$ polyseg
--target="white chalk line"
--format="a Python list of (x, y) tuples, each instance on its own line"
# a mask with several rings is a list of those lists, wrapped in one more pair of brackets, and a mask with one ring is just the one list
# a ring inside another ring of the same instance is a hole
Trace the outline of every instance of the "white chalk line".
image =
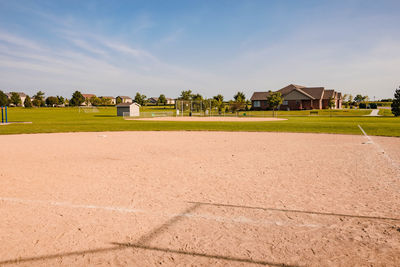
[[(371, 137), (367, 135), (367, 134), (364, 130), (359, 124), (358, 126), (364, 135), (368, 140), (368, 142), (366, 143), (374, 144), (377, 148), (379, 152), (380, 153), (388, 160), (397, 171), (400, 171), (400, 165), (388, 155), (384, 149), (377, 143), (373, 141)], [(397, 175), (400, 177), (400, 174)]]
[(167, 217), (171, 218), (176, 217), (184, 217), (196, 219), (201, 219), (214, 221), (226, 223), (233, 223), (246, 224), (258, 226), (278, 226), (301, 227), (317, 228), (328, 227), (320, 224), (303, 224), (289, 223), (285, 221), (263, 220), (256, 220), (245, 217), (238, 217), (234, 218), (221, 216), (217, 216), (206, 214), (180, 213), (181, 214), (171, 214), (159, 212), (153, 212), (147, 211), (140, 209), (133, 209), (124, 207), (104, 206), (90, 205), (74, 204), (67, 202), (48, 201), (38, 200), (33, 200), (16, 198), (6, 197), (0, 197), (0, 201), (17, 203), (22, 204), (29, 204), (49, 206), (54, 206), (66, 208), (79, 209), (88, 209), (109, 211), (113, 212), (130, 213), (136, 214), (141, 213), (154, 216), (161, 217)]

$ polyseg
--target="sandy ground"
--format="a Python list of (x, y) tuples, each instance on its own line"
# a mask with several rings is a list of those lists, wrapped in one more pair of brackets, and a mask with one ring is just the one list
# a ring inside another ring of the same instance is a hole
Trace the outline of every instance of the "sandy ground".
[(221, 122), (247, 122), (268, 121), (277, 121), (288, 120), (286, 119), (279, 118), (263, 117), (194, 117), (190, 117), (184, 116), (186, 117), (164, 117), (142, 118), (127, 118), (127, 120), (143, 120), (164, 121), (202, 121)]
[(332, 266), (398, 266), (400, 261), (400, 138), (373, 137), (375, 144), (364, 144), (364, 136), (317, 134), (218, 132), (110, 132), (104, 133), (73, 133), (0, 136), (2, 151), (0, 155), (0, 265), (39, 266), (152, 266), (156, 265), (235, 266), (249, 265)]

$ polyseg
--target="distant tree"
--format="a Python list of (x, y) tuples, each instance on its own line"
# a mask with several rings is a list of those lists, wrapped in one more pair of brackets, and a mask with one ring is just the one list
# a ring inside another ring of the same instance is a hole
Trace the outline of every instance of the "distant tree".
[(367, 101), (368, 100), (368, 96), (363, 96), (359, 94), (357, 94), (355, 98), (354, 96), (354, 101), (358, 103), (360, 103), (364, 101)]
[(237, 92), (234, 96), (234, 101), (230, 101), (230, 105), (232, 112), (238, 111), (243, 109), (246, 103), (246, 98), (244, 93), (242, 92)]
[(246, 100), (245, 106), (245, 110), (248, 111), (249, 110), (249, 106), (251, 106), (251, 101), (250, 100)]
[(352, 106), (353, 104), (353, 97), (350, 93), (348, 97), (348, 102), (349, 106)]
[(365, 98), (361, 95), (357, 95), (354, 97), (354, 101), (358, 103), (361, 103), (364, 99)]
[(32, 102), (34, 106), (39, 107), (43, 107), (45, 104), (44, 97), (44, 93), (42, 91), (38, 91), (33, 97), (33, 101)]
[(112, 100), (109, 98), (104, 97), (100, 97), (100, 101), (101, 105), (107, 106), (108, 105), (112, 105)]
[(0, 89), (0, 106), (4, 106), (8, 105), (8, 98), (6, 94), (2, 91)]
[(191, 100), (192, 98), (192, 91), (190, 90), (186, 90), (188, 91), (182, 91), (180, 97), (177, 99), (182, 100)]
[(223, 112), (222, 111), (224, 108), (224, 99), (223, 95), (219, 94), (218, 95), (213, 97), (213, 106), (217, 107), (219, 112)]
[(49, 107), (53, 107), (59, 104), (58, 98), (53, 96), (49, 96), (51, 97), (47, 97), (45, 103), (46, 101), (46, 105)]
[[(116, 99), (116, 103), (117, 105), (121, 103), (122, 103), (122, 99), (119, 95)], [(92, 103), (92, 105), (93, 105), (93, 104)]]
[(25, 108), (29, 108), (32, 107), (32, 103), (31, 98), (27, 95), (24, 101), (24, 104)]
[(98, 106), (102, 104), (102, 100), (96, 96), (92, 96), (89, 100), (90, 100), (91, 105), (96, 106)]
[(234, 100), (237, 102), (245, 102), (246, 100), (245, 94), (242, 92), (237, 92), (234, 96)]
[(191, 99), (194, 101), (199, 101), (203, 100), (203, 96), (202, 95), (197, 93), (198, 94), (192, 94)]
[(18, 106), (22, 104), (22, 102), (19, 94), (15, 92), (12, 92), (11, 94), (10, 103), (16, 106)]
[(273, 114), (275, 117), (275, 110), (278, 106), (282, 104), (283, 100), (282, 96), (280, 92), (273, 92), (269, 91), (269, 94), (267, 98), (267, 103), (269, 107), (273, 109)]
[(38, 91), (33, 97), (33, 102), (32, 100), (33, 105), (37, 107), (41, 107), (45, 106), (44, 96), (44, 92), (40, 91)]
[(328, 103), (328, 107), (331, 109), (335, 107), (335, 99), (332, 97), (330, 97)]
[(72, 96), (72, 97), (69, 101), (69, 105), (72, 106), (80, 106), (83, 102), (84, 104), (85, 99), (81, 93), (82, 92), (76, 91), (75, 91)]
[(400, 86), (399, 88), (395, 90), (394, 98), (393, 101), (391, 105), (391, 110), (395, 117), (396, 115), (396, 117), (400, 116)]
[(135, 96), (134, 101), (139, 104), (139, 105), (144, 106), (147, 100), (147, 97), (146, 96), (141, 94), (138, 92)]
[(86, 106), (89, 106), (90, 103), (90, 99), (86, 97), (84, 97), (84, 102)]
[(342, 99), (342, 103), (344, 107), (348, 108), (349, 104), (348, 99), (349, 95), (348, 94), (344, 94)]
[(167, 100), (164, 94), (161, 94), (158, 99), (157, 101), (157, 105), (161, 105), (161, 104), (165, 106), (167, 102)]
[(62, 105), (65, 104), (65, 100), (64, 97), (60, 96), (56, 96), (58, 100), (58, 105)]

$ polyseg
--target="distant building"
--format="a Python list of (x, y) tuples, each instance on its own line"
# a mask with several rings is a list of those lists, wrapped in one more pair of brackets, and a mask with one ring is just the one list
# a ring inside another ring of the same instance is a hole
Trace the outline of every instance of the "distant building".
[(131, 97), (127, 96), (116, 96), (118, 97), (116, 98), (121, 100), (121, 103), (133, 103), (133, 99)]
[(92, 104), (90, 102), (90, 98), (95, 97), (97, 96), (93, 94), (82, 94), (82, 95), (85, 99), (84, 103), (80, 104), (83, 106), (92, 106)]
[(117, 116), (127, 116), (131, 117), (136, 116), (140, 116), (140, 105), (134, 102), (132, 103), (121, 103), (117, 105), (116, 104), (117, 110)]
[[(20, 92), (16, 92), (19, 96), (21, 100), (21, 106), (24, 107), (24, 102), (27, 96), (25, 93)], [(10, 99), (11, 99), (12, 92), (8, 93), (6, 93), (6, 94), (9, 100)]]
[[(291, 84), (277, 91), (281, 93), (283, 98), (283, 103), (277, 108), (280, 110), (289, 110), (320, 109), (324, 109), (329, 108), (329, 100), (333, 99), (335, 104), (333, 108), (337, 109), (342, 107), (342, 97), (341, 93), (339, 93), (332, 89), (327, 90), (323, 87), (308, 87), (297, 85)], [(267, 103), (267, 98), (271, 92), (254, 92), (251, 98), (253, 110), (265, 110), (270, 109)]]
[(102, 96), (99, 98), (104, 99), (110, 100), (109, 101), (110, 105), (115, 105), (116, 103), (116, 98), (111, 96)]
[(170, 98), (166, 98), (168, 106), (169, 105), (174, 105), (175, 103), (175, 99)]
[[(152, 104), (157, 104), (158, 102), (159, 97), (152, 97), (148, 99), (148, 102)], [(169, 105), (174, 105), (175, 103), (175, 99), (170, 98), (166, 98), (166, 104)]]
[(148, 99), (148, 102), (152, 104), (157, 104), (158, 100), (158, 97), (152, 97)]

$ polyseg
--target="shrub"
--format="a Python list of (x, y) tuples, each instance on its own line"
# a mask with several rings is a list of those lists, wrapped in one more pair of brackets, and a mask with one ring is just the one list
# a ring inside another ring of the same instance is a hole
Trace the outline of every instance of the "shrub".
[(377, 109), (377, 107), (378, 107), (376, 103), (370, 103), (369, 105), (371, 109)]

